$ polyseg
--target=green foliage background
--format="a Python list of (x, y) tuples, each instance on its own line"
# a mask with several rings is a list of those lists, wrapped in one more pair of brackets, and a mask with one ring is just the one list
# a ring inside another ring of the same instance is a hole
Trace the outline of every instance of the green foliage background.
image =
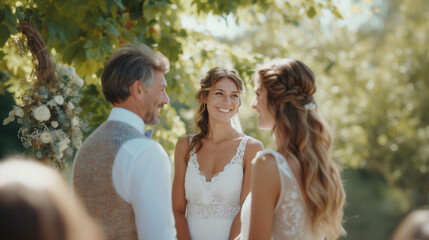
[[(345, 167), (344, 178), (347, 194), (345, 225), (348, 235), (343, 239), (388, 239), (394, 228), (407, 212), (429, 203), (429, 75), (428, 71), (429, 61), (429, 5), (423, 0), (408, 1), (404, 0), (349, 0), (349, 9), (341, 10), (330, 0), (290, 0), (286, 1), (224, 0), (145, 0), (102, 0), (82, 1), (26, 0), (22, 1), (1, 1), (0, 13), (0, 118), (4, 119), (15, 101), (19, 104), (18, 96), (33, 83), (28, 80), (34, 66), (17, 29), (20, 20), (29, 19), (39, 30), (55, 62), (73, 65), (86, 83), (82, 117), (88, 117), (93, 128), (105, 120), (111, 107), (104, 99), (100, 90), (99, 80), (104, 62), (123, 42), (143, 42), (164, 53), (171, 61), (171, 72), (166, 75), (171, 103), (162, 113), (162, 122), (155, 127), (155, 137), (172, 157), (177, 139), (192, 131), (193, 98), (200, 76), (215, 65), (236, 68), (247, 84), (240, 112), (240, 118), (245, 132), (263, 142), (266, 148), (274, 148), (270, 133), (256, 130), (257, 117), (249, 107), (254, 96), (251, 75), (256, 65), (273, 58), (287, 57), (300, 59), (312, 68), (318, 79), (318, 92), (316, 97), (326, 118), (335, 131), (336, 140), (334, 159)], [(232, 15), (245, 33), (232, 36), (216, 37), (209, 31), (200, 31), (183, 27), (182, 20), (189, 17), (198, 23), (203, 23), (210, 17), (226, 22)], [(16, 137), (17, 125), (0, 126), (1, 156), (24, 151)], [(349, 24), (357, 16), (365, 16), (360, 27), (351, 28)]]

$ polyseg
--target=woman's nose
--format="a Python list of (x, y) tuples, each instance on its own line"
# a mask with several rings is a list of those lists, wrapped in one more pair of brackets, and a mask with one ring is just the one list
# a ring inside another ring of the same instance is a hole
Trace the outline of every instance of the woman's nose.
[(225, 99), (228, 104), (230, 104), (232, 101), (231, 97), (227, 96), (226, 95), (226, 99)]

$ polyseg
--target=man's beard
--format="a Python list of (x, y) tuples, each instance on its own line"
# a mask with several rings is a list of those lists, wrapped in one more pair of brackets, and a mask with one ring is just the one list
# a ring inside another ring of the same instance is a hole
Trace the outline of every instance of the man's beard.
[(153, 106), (152, 111), (150, 111), (146, 116), (148, 117), (145, 117), (145, 123), (149, 125), (154, 125), (158, 124), (160, 120), (160, 116), (157, 116), (158, 111), (156, 110), (159, 108), (163, 108), (164, 104), (160, 103), (162, 104), (155, 105)]

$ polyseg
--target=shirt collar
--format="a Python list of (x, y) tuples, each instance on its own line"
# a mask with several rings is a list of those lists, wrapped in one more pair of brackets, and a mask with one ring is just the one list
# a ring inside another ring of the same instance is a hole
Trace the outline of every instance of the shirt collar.
[(142, 133), (144, 133), (145, 125), (144, 121), (136, 114), (124, 108), (117, 107), (113, 107), (111, 111), (107, 120), (108, 121), (117, 121), (125, 123), (131, 125)]

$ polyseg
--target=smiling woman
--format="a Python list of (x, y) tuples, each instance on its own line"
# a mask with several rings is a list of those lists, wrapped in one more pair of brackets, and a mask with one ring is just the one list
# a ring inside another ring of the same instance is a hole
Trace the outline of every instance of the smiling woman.
[(173, 184), (173, 205), (178, 239), (234, 239), (239, 233), (241, 224), (239, 219), (241, 206), (249, 191), (250, 183), (250, 162), (258, 151), (263, 149), (262, 144), (257, 140), (245, 135), (234, 128), (231, 123), (241, 104), (240, 94), (243, 90), (243, 82), (234, 70), (217, 67), (210, 70), (200, 81), (200, 88), (195, 95), (197, 104), (195, 118), (197, 133), (180, 139), (176, 145), (175, 162), (175, 176)]
[[(214, 85), (213, 89), (210, 90), (205, 102), (207, 106), (209, 121), (214, 123), (216, 119), (220, 121), (231, 121), (232, 116), (236, 114), (240, 105), (239, 90), (238, 92), (237, 86), (234, 81), (228, 78), (223, 78)], [(209, 119), (213, 119), (212, 121)]]

